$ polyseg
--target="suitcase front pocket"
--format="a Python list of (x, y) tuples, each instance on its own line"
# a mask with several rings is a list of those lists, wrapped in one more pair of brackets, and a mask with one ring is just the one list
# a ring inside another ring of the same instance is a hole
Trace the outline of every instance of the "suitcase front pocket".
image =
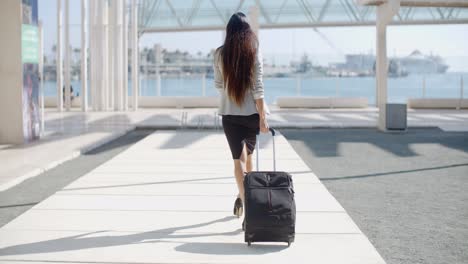
[(283, 226), (292, 225), (295, 221), (295, 213), (294, 215), (295, 207), (294, 198), (292, 193), (290, 192), (288, 188), (282, 188), (280, 189), (274, 189), (270, 190), (271, 196), (271, 203), (272, 207), (271, 214), (272, 217), (276, 218), (276, 222), (275, 224)]
[(252, 188), (249, 190), (249, 194), (247, 198), (247, 212), (249, 224), (265, 226), (279, 226), (290, 225), (294, 223), (294, 208), (295, 208), (293, 195), (288, 188), (281, 187), (279, 188), (269, 187), (258, 188)]

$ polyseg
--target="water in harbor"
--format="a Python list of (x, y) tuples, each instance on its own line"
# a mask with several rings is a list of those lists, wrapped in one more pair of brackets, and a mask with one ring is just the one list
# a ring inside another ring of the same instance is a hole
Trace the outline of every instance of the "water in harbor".
[[(264, 78), (265, 92), (265, 98), (268, 104), (274, 103), (276, 98), (280, 96), (294, 96), (298, 95), (309, 96), (330, 96), (353, 97), (367, 97), (370, 105), (375, 104), (375, 77), (317, 77), (297, 78), (286, 77), (284, 78)], [(412, 75), (402, 78), (388, 78), (388, 102), (401, 103), (406, 102), (406, 98), (423, 97), (423, 84), (425, 81), (425, 96), (429, 98), (460, 98), (461, 77), (468, 84), (468, 73), (444, 73), (446, 74), (420, 75)], [(199, 76), (194, 77), (163, 77), (161, 80), (161, 96), (199, 96), (203, 95), (203, 79)], [(157, 96), (157, 83), (155, 79), (141, 78), (141, 96)], [(45, 81), (44, 86), (45, 96), (52, 96), (56, 95), (56, 90), (55, 81)], [(213, 96), (217, 95), (217, 91), (214, 87), (213, 79), (205, 79), (206, 86), (204, 95)], [(72, 81), (74, 93), (80, 93), (81, 81)]]

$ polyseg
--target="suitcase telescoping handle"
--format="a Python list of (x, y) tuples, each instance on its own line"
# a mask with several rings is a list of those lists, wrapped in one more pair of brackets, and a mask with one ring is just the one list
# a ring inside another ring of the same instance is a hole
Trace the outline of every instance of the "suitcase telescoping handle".
[[(273, 150), (273, 168), (275, 172), (276, 170), (276, 161), (275, 144), (275, 136), (276, 132), (273, 128), (269, 128), (269, 132), (270, 131), (272, 136)], [(260, 139), (259, 135), (257, 135), (256, 150), (256, 168), (258, 172), (259, 170), (259, 146), (260, 144), (259, 139)]]

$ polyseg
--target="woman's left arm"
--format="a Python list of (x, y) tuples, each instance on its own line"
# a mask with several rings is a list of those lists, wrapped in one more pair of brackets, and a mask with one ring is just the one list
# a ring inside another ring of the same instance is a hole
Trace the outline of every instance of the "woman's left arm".
[(219, 62), (219, 50), (217, 50), (214, 54), (213, 66), (214, 76), (214, 85), (219, 91), (220, 93), (224, 88), (224, 82), (222, 74), (220, 69)]
[(255, 67), (255, 80), (252, 93), (255, 100), (257, 110), (259, 114), (260, 118), (259, 123), (260, 121), (260, 131), (263, 133), (269, 133), (269, 127), (268, 123), (266, 119), (266, 114), (264, 98), (264, 94), (263, 73), (263, 63), (262, 56), (260, 50), (258, 50), (257, 53)]
[(263, 59), (260, 50), (257, 51), (256, 59), (254, 67), (254, 80), (253, 89), (252, 93), (255, 100), (257, 99), (264, 98), (264, 94), (263, 73)]

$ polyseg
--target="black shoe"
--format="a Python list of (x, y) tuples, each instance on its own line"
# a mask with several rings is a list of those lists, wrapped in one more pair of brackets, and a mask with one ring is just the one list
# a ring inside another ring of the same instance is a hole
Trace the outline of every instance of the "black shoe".
[(241, 217), (243, 213), (243, 207), (242, 200), (239, 198), (238, 197), (235, 201), (233, 212), (233, 214), (237, 216), (237, 217)]

